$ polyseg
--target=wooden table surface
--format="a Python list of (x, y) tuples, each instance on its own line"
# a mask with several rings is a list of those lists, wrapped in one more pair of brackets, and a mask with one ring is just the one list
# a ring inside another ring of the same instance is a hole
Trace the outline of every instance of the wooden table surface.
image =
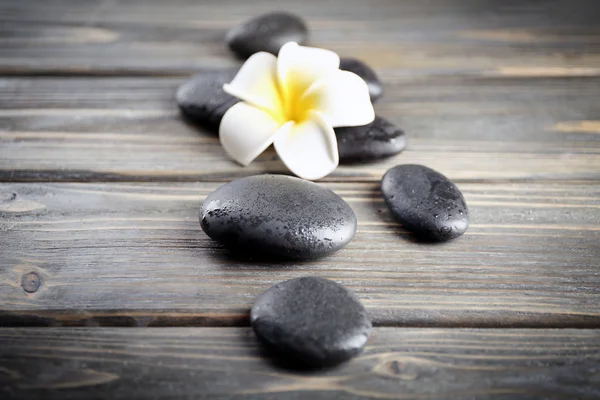
[[(600, 398), (600, 5), (599, 1), (399, 0), (140, 1), (136, 0), (0, 0), (0, 398), (86, 398), (357, 399)], [(245, 169), (226, 157), (214, 133), (183, 122), (173, 97), (177, 88), (192, 72), (239, 65), (224, 44), (225, 31), (248, 18), (275, 9), (291, 10), (305, 18), (311, 29), (310, 44), (362, 59), (377, 69), (386, 91), (375, 111), (407, 131), (410, 146), (400, 155), (377, 163), (342, 166), (321, 182), (347, 200), (359, 218), (357, 237), (342, 252), (311, 262), (274, 262), (236, 257), (202, 233), (197, 220), (202, 198), (224, 182), (258, 173), (285, 173), (285, 168), (271, 149)], [(362, 356), (340, 367), (319, 371), (297, 371), (261, 350), (248, 326), (248, 311), (257, 295), (276, 282), (304, 275), (319, 275), (344, 284), (361, 298), (377, 327)], [(464, 237), (440, 245), (420, 244), (394, 220), (380, 197), (379, 182), (386, 169), (401, 163), (423, 163), (453, 178), (465, 195), (473, 221)]]

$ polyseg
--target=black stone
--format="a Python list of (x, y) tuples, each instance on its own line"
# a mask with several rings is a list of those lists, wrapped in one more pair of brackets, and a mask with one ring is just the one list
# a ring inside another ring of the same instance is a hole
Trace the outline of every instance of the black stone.
[(365, 310), (357, 297), (342, 286), (332, 281), (317, 277), (302, 277), (279, 283), (264, 292), (256, 301), (251, 311), (251, 324), (255, 333), (265, 344), (287, 358), (292, 358), (300, 364), (316, 366), (328, 366), (347, 360), (359, 353), (367, 342), (372, 326)]
[(225, 113), (228, 109), (240, 100), (226, 93), (223, 89), (223, 84), (231, 82), (239, 69), (237, 68), (228, 69), (205, 72), (196, 75), (179, 87), (176, 96), (177, 103), (185, 116), (212, 129), (216, 132)]
[(441, 241), (452, 239), (461, 235), (466, 231), (469, 224), (469, 213), (463, 195), (453, 182), (441, 174), (427, 167), (420, 165), (400, 165), (389, 170), (383, 177), (381, 187), (384, 199), (394, 215), (402, 223), (404, 228), (413, 232), (416, 236), (426, 240)]
[(383, 88), (379, 79), (373, 69), (363, 62), (357, 59), (351, 58), (341, 58), (340, 63), (340, 69), (352, 72), (361, 77), (367, 84), (371, 100), (374, 103), (383, 95)]
[(404, 132), (388, 121), (386, 119), (376, 116), (374, 121), (368, 125), (352, 127), (335, 128), (338, 147), (340, 162), (345, 163), (350, 163), (360, 161), (367, 161), (390, 157), (404, 150), (407, 144), (406, 136)]
[(259, 16), (248, 21), (228, 32), (226, 39), (228, 45), (232, 51), (241, 58), (248, 58), (253, 54), (260, 51), (265, 51), (277, 55), (281, 47), (286, 43), (292, 41), (302, 45), (306, 42), (308, 35), (308, 31), (305, 22), (299, 17), (289, 13), (281, 12), (276, 12)]
[(354, 236), (357, 225), (356, 217), (353, 211), (345, 201), (330, 190), (308, 181), (284, 175), (260, 175), (235, 180), (219, 188), (207, 196), (201, 208), (200, 217), (201, 226), (208, 236), (229, 246), (284, 258), (301, 259), (309, 259), (327, 255), (344, 247)]

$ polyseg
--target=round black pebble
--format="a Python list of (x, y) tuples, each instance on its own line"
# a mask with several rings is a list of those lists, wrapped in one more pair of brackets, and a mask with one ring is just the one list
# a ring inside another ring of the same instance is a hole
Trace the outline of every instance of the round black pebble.
[(345, 361), (358, 354), (367, 342), (372, 326), (365, 310), (357, 297), (342, 286), (332, 281), (317, 277), (302, 277), (279, 283), (264, 292), (256, 301), (251, 311), (251, 324), (255, 333), (263, 342), (283, 356), (304, 365), (323, 366), (333, 365)]
[(370, 96), (372, 102), (376, 102), (383, 94), (383, 88), (381, 83), (374, 70), (365, 63), (355, 58), (341, 58), (340, 63), (340, 69), (352, 72), (361, 77), (367, 84)]
[(180, 86), (175, 97), (182, 112), (189, 118), (212, 129), (216, 133), (225, 112), (240, 100), (226, 93), (223, 89), (223, 85), (232, 81), (238, 70), (236, 68), (204, 72), (196, 75)]
[(335, 130), (338, 146), (340, 162), (345, 163), (349, 163), (375, 160), (392, 156), (399, 153), (404, 150), (407, 144), (406, 136), (404, 132), (385, 119), (377, 116), (372, 123), (363, 126), (336, 128)]
[(356, 217), (350, 206), (341, 198), (330, 190), (309, 181), (282, 175), (260, 175), (235, 180), (219, 188), (207, 196), (201, 208), (200, 217), (201, 226), (208, 236), (229, 246), (250, 250), (259, 253), (294, 259), (309, 259), (323, 256), (334, 252), (344, 247), (354, 236), (357, 225)]
[(227, 34), (226, 39), (228, 45), (233, 52), (240, 58), (248, 58), (253, 54), (260, 51), (265, 51), (277, 55), (281, 47), (286, 43), (292, 41), (302, 45), (307, 41), (308, 31), (305, 22), (297, 16), (289, 13), (281, 12), (276, 12), (259, 16), (248, 21), (234, 28)]
[(426, 240), (437, 241), (443, 241), (455, 238), (463, 234), (467, 230), (469, 223), (469, 214), (464, 197), (456, 185), (443, 175), (427, 167), (420, 165), (400, 165), (389, 170), (383, 177), (381, 187), (384, 199), (395, 217), (402, 223), (404, 228), (413, 232), (416, 236)]

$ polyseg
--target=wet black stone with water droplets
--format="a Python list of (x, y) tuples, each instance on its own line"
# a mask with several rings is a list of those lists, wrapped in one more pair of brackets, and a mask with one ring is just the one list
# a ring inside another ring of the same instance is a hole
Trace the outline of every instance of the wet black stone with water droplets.
[(200, 213), (201, 226), (208, 236), (229, 246), (284, 258), (299, 259), (309, 259), (323, 256), (334, 252), (344, 247), (354, 236), (357, 225), (356, 217), (350, 206), (341, 198), (330, 190), (309, 181), (282, 175), (258, 175), (232, 181), (209, 194), (202, 205)]
[(304, 44), (308, 36), (308, 30), (304, 21), (299, 16), (284, 12), (275, 12), (256, 17), (236, 27), (229, 31), (226, 37), (226, 41), (231, 50), (241, 58), (248, 58), (253, 54), (260, 51), (265, 51), (277, 55), (281, 47), (288, 42), (295, 42), (299, 44)]
[(335, 130), (338, 146), (339, 155), (341, 163), (354, 163), (354, 162), (375, 160), (392, 156), (404, 150), (407, 144), (406, 136), (404, 132), (388, 121), (386, 119), (376, 116), (374, 121), (368, 125), (351, 127), (336, 128)]
[(452, 239), (462, 235), (466, 230), (469, 224), (469, 214), (463, 195), (453, 182), (440, 173), (422, 165), (400, 165), (389, 170), (383, 177), (381, 187), (384, 199), (395, 217), (402, 223), (404, 228), (412, 232), (418, 237), (426, 240), (441, 241)]
[(180, 86), (176, 94), (176, 100), (182, 112), (189, 118), (212, 129), (216, 134), (221, 121), (225, 113), (228, 109), (240, 100), (226, 93), (223, 89), (223, 85), (232, 81), (239, 69), (237, 68), (230, 68), (221, 70), (209, 71), (197, 74)]
[(361, 77), (367, 84), (370, 96), (372, 102), (376, 102), (383, 94), (383, 87), (381, 82), (373, 69), (364, 62), (354, 58), (341, 58), (340, 63), (340, 69), (352, 72)]
[(292, 360), (299, 364), (318, 366), (328, 366), (347, 360), (359, 353), (366, 343), (371, 332), (371, 323), (364, 308), (357, 297), (342, 286), (333, 281), (317, 277), (302, 277), (279, 283), (270, 288), (259, 297), (252, 308), (250, 317), (253, 330), (262, 341), (288, 361)]

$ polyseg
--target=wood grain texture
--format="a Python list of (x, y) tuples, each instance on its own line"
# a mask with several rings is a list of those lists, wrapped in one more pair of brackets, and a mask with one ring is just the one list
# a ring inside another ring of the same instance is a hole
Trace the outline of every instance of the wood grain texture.
[[(0, 399), (150, 398), (239, 399), (514, 399), (600, 398), (600, 330), (600, 306), (600, 8), (598, 0), (402, 0), (269, 0), (257, 1), (235, 0), (2, 0), (0, 10), (0, 326), (53, 326), (45, 329), (0, 328)], [(173, 98), (177, 87), (196, 71), (240, 65), (224, 45), (224, 33), (245, 19), (278, 8), (304, 16), (311, 29), (310, 44), (362, 59), (378, 71), (386, 92), (376, 111), (408, 132), (409, 146), (401, 155), (372, 164), (342, 166), (322, 183), (344, 197), (358, 214), (359, 232), (347, 248), (330, 257), (310, 262), (273, 262), (236, 255), (209, 239), (200, 229), (197, 214), (202, 199), (224, 181), (261, 172), (286, 172), (271, 149), (246, 169), (226, 158), (214, 133), (182, 121)], [(360, 297), (378, 327), (361, 357), (336, 369), (309, 372), (289, 369), (258, 346), (247, 326), (249, 308), (258, 294), (278, 281), (306, 275), (324, 276), (345, 285)], [(471, 211), (472, 223), (467, 234), (455, 241), (434, 246), (418, 243), (392, 219), (377, 187), (385, 170), (399, 163), (421, 163), (440, 171), (459, 183)], [(202, 328), (170, 328), (186, 324)], [(97, 326), (139, 327), (105, 329)]]
[[(193, 126), (182, 120), (174, 100), (174, 93), (185, 78), (0, 78), (0, 181), (227, 181), (233, 178), (266, 172), (285, 173), (286, 169), (271, 149), (246, 168), (242, 168), (226, 156), (213, 132)], [(400, 163), (422, 163), (460, 181), (537, 180), (600, 180), (600, 78), (549, 79), (448, 77), (412, 79), (385, 75), (386, 96), (376, 106), (377, 112), (405, 130), (408, 135), (408, 148), (402, 154), (376, 163), (340, 166), (326, 181), (379, 181), (386, 170)]]
[(417, 243), (393, 219), (383, 201), (377, 184), (351, 183), (326, 184), (345, 199), (356, 212), (360, 228), (349, 246), (332, 256), (309, 262), (275, 262), (236, 255), (205, 236), (198, 224), (198, 211), (202, 200), (219, 183), (145, 184), (0, 184), (0, 300), (2, 325), (121, 325), (144, 326), (169, 325), (246, 325), (248, 311), (256, 297), (274, 283), (299, 276), (316, 275), (336, 280), (356, 292), (370, 312), (376, 325), (409, 326), (508, 327), (600, 327), (600, 278), (597, 271), (600, 252), (600, 184), (543, 184), (460, 184), (471, 212), (471, 227), (461, 239), (438, 245)]
[(0, 395), (5, 399), (127, 399), (200, 398), (223, 399), (314, 399), (331, 398), (347, 400), (366, 399), (597, 399), (600, 395), (600, 330), (490, 330), (377, 328), (364, 352), (354, 360), (335, 368), (317, 371), (304, 371), (285, 368), (280, 360), (262, 350), (249, 328), (81, 329), (0, 329)]
[(224, 33), (247, 18), (276, 9), (294, 12), (306, 19), (310, 28), (312, 45), (331, 49), (345, 56), (356, 56), (366, 60), (379, 70), (389, 70), (412, 75), (470, 74), (501, 76), (600, 76), (600, 34), (597, 23), (600, 7), (596, 0), (554, 1), (436, 0), (424, 2), (419, 0), (350, 0), (325, 2), (312, 0), (299, 2), (295, 0), (239, 1), (208, 0), (199, 2), (184, 0), (165, 1), (29, 0), (4, 0), (0, 5), (0, 74), (107, 75), (131, 74), (142, 75), (187, 74), (200, 69), (234, 65), (236, 61), (224, 44)]

